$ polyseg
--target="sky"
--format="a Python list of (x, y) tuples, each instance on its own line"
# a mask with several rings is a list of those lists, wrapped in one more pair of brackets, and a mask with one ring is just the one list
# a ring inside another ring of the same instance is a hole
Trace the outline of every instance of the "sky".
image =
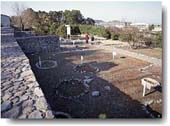
[[(80, 2), (76, 1), (69, 1), (71, 2), (65, 1), (50, 1), (46, 2), (48, 1), (37, 2), (31, 1), (29, 2), (24, 1), (20, 2), (16, 2), (23, 5), (26, 7), (31, 8), (36, 11), (40, 10), (43, 11), (49, 12), (50, 11), (69, 10), (75, 9), (80, 10), (83, 15), (85, 18), (90, 17), (96, 20), (111, 21), (113, 20), (128, 21), (136, 23), (141, 23), (158, 24), (162, 24), (162, 7), (161, 2), (157, 1), (158, 2), (126, 2), (120, 1), (122, 2), (108, 1), (107, 2), (101, 1), (100, 2), (94, 1), (92, 2), (88, 1), (84, 1)], [(10, 16), (15, 15), (15, 14), (12, 8), (14, 7), (15, 2), (11, 2), (7, 1), (8, 2), (3, 1), (2, 3), (1, 1), (1, 14), (5, 14)]]

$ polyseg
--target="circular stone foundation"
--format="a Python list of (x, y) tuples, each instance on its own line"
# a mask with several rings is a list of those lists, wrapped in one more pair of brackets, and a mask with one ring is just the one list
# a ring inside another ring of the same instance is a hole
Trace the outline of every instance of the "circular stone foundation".
[(55, 118), (71, 118), (71, 117), (68, 113), (62, 112), (55, 112), (54, 114)]
[(51, 69), (56, 67), (57, 66), (57, 62), (52, 60), (45, 60), (41, 61), (41, 66), (39, 62), (36, 63), (36, 67), (39, 69)]
[(73, 98), (79, 98), (81, 96), (86, 95), (84, 94), (88, 92), (88, 88), (85, 86), (84, 85), (82, 81), (78, 79), (68, 79), (70, 80), (65, 80), (61, 81), (58, 87), (57, 88), (56, 94), (60, 96), (60, 97), (72, 99)]
[(96, 67), (90, 64), (84, 63), (85, 64), (78, 65), (75, 67), (75, 71), (82, 73), (86, 73), (84, 72), (91, 73), (95, 73), (99, 72), (99, 69)]

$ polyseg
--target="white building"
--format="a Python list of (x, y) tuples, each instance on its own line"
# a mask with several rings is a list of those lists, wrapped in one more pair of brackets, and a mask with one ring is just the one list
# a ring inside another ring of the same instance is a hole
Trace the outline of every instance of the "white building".
[(107, 27), (112, 27), (123, 28), (129, 26), (130, 26), (131, 22), (127, 22), (116, 20), (112, 20), (114, 21), (105, 22), (95, 23), (95, 25)]
[(1, 27), (10, 27), (10, 17), (6, 15), (1, 14)]
[(151, 31), (154, 32), (161, 32), (162, 31), (162, 27), (160, 26), (155, 26), (153, 30)]
[(141, 31), (150, 29), (149, 28), (149, 24), (145, 23), (133, 23), (131, 24), (129, 25), (131, 26), (136, 27)]

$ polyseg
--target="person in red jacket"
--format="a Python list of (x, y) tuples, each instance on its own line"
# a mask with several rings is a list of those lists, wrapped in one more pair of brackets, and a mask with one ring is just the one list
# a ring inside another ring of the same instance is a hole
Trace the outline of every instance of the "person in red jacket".
[(89, 38), (89, 34), (87, 33), (85, 36), (86, 43), (88, 43)]

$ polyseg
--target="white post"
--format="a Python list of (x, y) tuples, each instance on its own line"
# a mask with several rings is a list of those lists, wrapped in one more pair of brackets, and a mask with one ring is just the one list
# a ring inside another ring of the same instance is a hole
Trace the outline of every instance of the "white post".
[(75, 45), (75, 41), (73, 39), (73, 47)]
[(39, 67), (41, 67), (41, 59), (39, 55)]
[(145, 96), (146, 84), (145, 82), (143, 85), (143, 98)]
[(115, 57), (116, 56), (116, 52), (112, 51), (113, 61)]
[(81, 64), (83, 64), (83, 56), (81, 56)]
[(65, 26), (67, 29), (67, 40), (69, 35), (70, 36), (69, 40), (71, 40), (71, 26), (69, 25), (65, 25)]

